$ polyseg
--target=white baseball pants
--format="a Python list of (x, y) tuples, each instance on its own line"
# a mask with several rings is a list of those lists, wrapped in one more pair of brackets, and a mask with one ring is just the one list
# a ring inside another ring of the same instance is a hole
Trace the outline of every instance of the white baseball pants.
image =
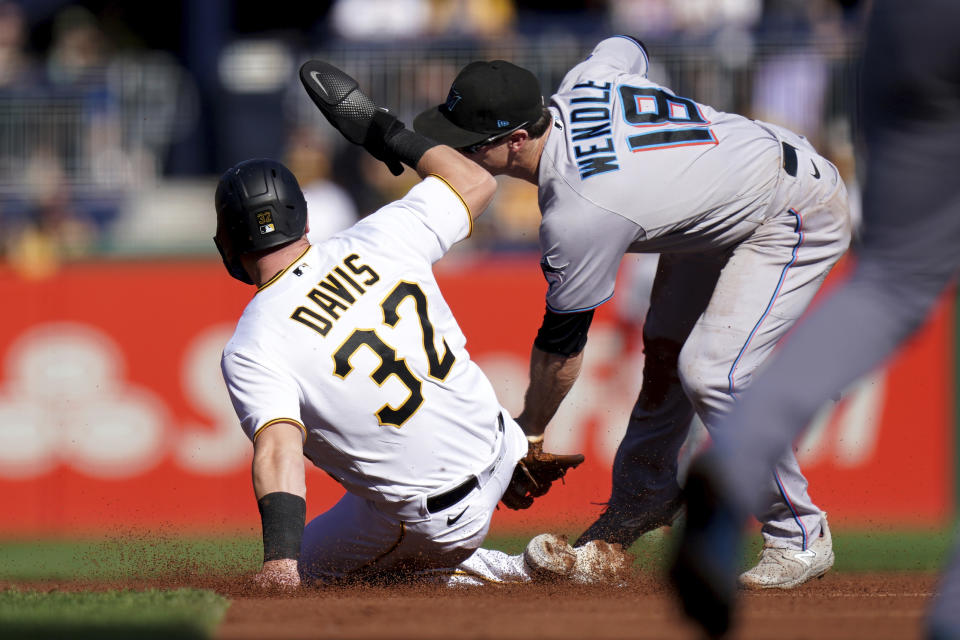
[[(520, 427), (503, 411), (504, 429), (500, 436), (499, 451), (491, 465), (476, 474), (478, 482), (467, 495), (452, 505), (432, 513), (427, 508), (428, 496), (417, 496), (401, 505), (378, 503), (347, 493), (329, 510), (310, 521), (305, 528), (299, 563), (301, 577), (307, 583), (325, 583), (403, 572), (431, 572), (452, 584), (467, 584), (484, 582), (528, 582), (521, 557), (479, 548), (488, 532), (492, 515), (509, 482), (517, 462), (526, 454), (528, 443)], [(435, 493), (441, 493), (459, 485), (459, 481)]]

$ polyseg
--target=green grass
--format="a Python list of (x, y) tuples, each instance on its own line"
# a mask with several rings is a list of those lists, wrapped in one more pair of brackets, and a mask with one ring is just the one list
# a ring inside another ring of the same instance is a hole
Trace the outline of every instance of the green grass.
[[(833, 547), (836, 558), (833, 570), (840, 572), (938, 571), (945, 561), (953, 540), (953, 531), (898, 531), (882, 530), (868, 531), (833, 531)], [(639, 566), (652, 570), (663, 570), (671, 556), (672, 550), (670, 538), (662, 530), (649, 534), (634, 544), (631, 550), (637, 557)], [(758, 531), (747, 536), (741, 557), (741, 567), (747, 568), (755, 563), (762, 546), (762, 539)]]
[(20, 638), (43, 639), (65, 638), (78, 639), (106, 639), (135, 638), (139, 640), (170, 639), (202, 639), (211, 637), (229, 605), (229, 601), (213, 592), (193, 589), (95, 592), (31, 591), (11, 590), (0, 591), (0, 636), (6, 639)]
[(200, 575), (206, 574), (229, 575), (257, 570), (262, 554), (259, 538), (193, 539), (173, 539), (169, 538), (141, 539), (134, 538), (123, 540), (63, 541), (59, 540), (27, 541), (0, 541), (0, 580), (14, 581), (33, 580), (108, 580), (134, 578), (149, 579), (175, 574)]
[[(237, 575), (258, 569), (262, 551), (258, 537), (234, 537), (222, 539), (145, 539), (94, 541), (0, 541), (0, 581), (149, 579), (172, 575)], [(950, 548), (953, 531), (849, 531), (840, 529), (833, 532), (837, 571), (932, 571), (940, 568)], [(660, 570), (670, 557), (670, 538), (662, 530), (643, 537), (630, 549), (637, 557), (637, 566), (651, 570)], [(492, 536), (485, 545), (511, 553), (520, 553), (530, 536)], [(750, 563), (760, 548), (760, 534), (751, 534), (743, 554), (743, 565)]]
[[(922, 531), (900, 532), (880, 531), (850, 535), (842, 532), (834, 535), (834, 549), (836, 557), (835, 570), (840, 571), (933, 571), (942, 568), (952, 547), (955, 532), (951, 531), (926, 532)], [(760, 547), (758, 542), (756, 550)]]

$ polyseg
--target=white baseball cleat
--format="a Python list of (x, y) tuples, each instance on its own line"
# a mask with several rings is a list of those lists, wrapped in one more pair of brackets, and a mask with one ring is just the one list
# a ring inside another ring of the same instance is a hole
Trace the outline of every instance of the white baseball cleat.
[(619, 545), (613, 545), (601, 540), (595, 540), (577, 548), (570, 547), (565, 536), (546, 533), (534, 537), (528, 544), (524, 552), (524, 560), (534, 580), (564, 580), (582, 584), (608, 584), (625, 585), (624, 578), (630, 565), (630, 556), (623, 551)]
[(833, 566), (835, 557), (832, 547), (832, 539), (824, 513), (821, 523), (820, 536), (805, 550), (777, 548), (766, 546), (761, 550), (759, 562), (756, 566), (740, 575), (739, 580), (740, 586), (747, 589), (792, 589), (812, 579), (821, 577)]

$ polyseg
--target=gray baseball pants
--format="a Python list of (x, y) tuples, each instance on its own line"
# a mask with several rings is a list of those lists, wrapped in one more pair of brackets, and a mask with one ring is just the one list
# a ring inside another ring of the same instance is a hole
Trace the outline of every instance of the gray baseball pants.
[[(679, 453), (695, 411), (711, 434), (758, 369), (809, 304), (831, 268), (848, 248), (850, 237), (849, 210), (845, 188), (835, 167), (819, 155), (801, 136), (771, 126), (771, 134), (795, 147), (797, 156), (795, 176), (783, 169), (762, 223), (742, 223), (754, 226), (737, 245), (715, 253), (661, 255), (644, 329), (645, 364), (643, 386), (614, 461), (612, 503), (630, 502), (643, 513), (658, 514), (675, 506), (680, 492), (677, 477)], [(752, 510), (761, 523), (766, 545), (802, 549), (820, 533), (822, 513), (808, 495), (807, 482), (792, 451), (785, 450), (756, 482), (763, 495)]]

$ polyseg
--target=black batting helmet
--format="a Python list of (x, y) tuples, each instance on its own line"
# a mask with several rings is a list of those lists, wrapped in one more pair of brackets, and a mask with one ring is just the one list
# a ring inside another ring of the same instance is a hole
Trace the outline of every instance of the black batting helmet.
[(241, 162), (224, 173), (218, 184), (215, 197), (217, 216), (217, 233), (214, 240), (230, 275), (248, 284), (254, 284), (239, 260), (243, 254), (280, 247), (304, 236), (307, 219), (307, 207), (303, 194), (295, 177), (283, 164), (267, 158), (257, 158)]

